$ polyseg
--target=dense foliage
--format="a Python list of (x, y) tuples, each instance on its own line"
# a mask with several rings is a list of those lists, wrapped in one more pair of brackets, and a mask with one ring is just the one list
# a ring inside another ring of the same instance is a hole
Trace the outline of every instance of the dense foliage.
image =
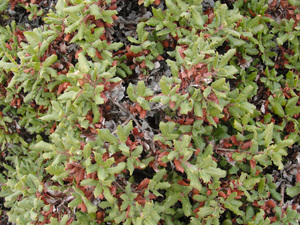
[(6, 198), (1, 214), (7, 213), (10, 222), (21, 224), (144, 224), (148, 225), (167, 224), (257, 224), (299, 224), (300, 160), (299, 150), (300, 94), (300, 9), (298, 0), (253, 0), (219, 1), (181, 0), (2, 0), (0, 4), (0, 86), (1, 196)]

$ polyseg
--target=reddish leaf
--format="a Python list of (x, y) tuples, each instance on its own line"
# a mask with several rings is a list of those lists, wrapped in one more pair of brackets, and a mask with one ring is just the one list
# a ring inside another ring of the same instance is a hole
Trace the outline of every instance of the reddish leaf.
[(223, 143), (223, 146), (227, 148), (232, 146), (234, 144), (228, 143)]
[(54, 133), (54, 132), (56, 128), (56, 123), (55, 123), (50, 130), (50, 134)]
[(169, 106), (172, 110), (175, 106), (177, 104), (175, 102), (170, 100), (169, 102)]
[(144, 189), (150, 182), (150, 179), (146, 178), (142, 180), (140, 184), (139, 184), (137, 189), (142, 190), (140, 189)]
[(186, 125), (190, 125), (194, 124), (194, 119), (192, 118), (186, 118), (185, 122), (182, 124)]
[(142, 69), (146, 68), (146, 65), (144, 60), (140, 65), (140, 66)]
[(223, 191), (219, 191), (218, 194), (219, 197), (223, 197), (225, 200), (227, 197), (227, 196)]
[(87, 208), (83, 202), (78, 205), (78, 209), (81, 209), (82, 212), (86, 212), (87, 210)]
[(105, 217), (105, 213), (102, 211), (98, 211), (96, 214), (96, 218), (101, 221), (103, 221), (104, 217)]
[(74, 168), (74, 166), (70, 163), (66, 164), (66, 165), (65, 169), (68, 170), (70, 170)]
[(175, 159), (174, 162), (176, 170), (182, 173), (184, 173), (184, 169), (181, 165), (181, 161)]
[(117, 20), (118, 18), (118, 16), (114, 15), (112, 15), (113, 20)]
[(64, 37), (64, 41), (65, 41), (69, 42), (71, 39), (71, 34), (70, 33), (66, 34), (66, 36)]
[(146, 117), (147, 111), (147, 110), (142, 109), (140, 112), (140, 118), (143, 119)]
[(149, 199), (151, 200), (156, 199), (156, 196), (152, 193), (151, 192), (148, 196)]
[[(5, 42), (5, 47), (9, 49), (10, 50), (12, 50), (12, 48), (10, 44), (6, 43)], [(24, 69), (24, 71), (25, 71), (25, 70)]]
[(232, 143), (235, 145), (239, 145), (239, 142), (237, 140), (235, 135), (232, 135), (231, 138)]
[(74, 219), (74, 217), (72, 217), (67, 221), (66, 225), (68, 225), (72, 223)]
[(248, 162), (250, 162), (250, 165), (253, 170), (256, 166), (256, 163), (255, 159), (252, 159)]
[(160, 54), (159, 57), (158, 55), (156, 59), (159, 61), (165, 60), (164, 59)]
[(198, 147), (195, 152), (195, 155), (198, 155), (201, 151), (200, 147), (199, 149)]
[(159, 164), (160, 165), (164, 167), (168, 166), (167, 165), (167, 164), (162, 162), (161, 160), (162, 156), (163, 158), (164, 156), (169, 154), (169, 152), (163, 152), (161, 153), (160, 153), (157, 159), (157, 160)]
[(182, 180), (178, 180), (177, 183), (180, 185), (185, 186), (189, 186), (189, 184)]
[(107, 9), (113, 10), (117, 9), (117, 4), (113, 4)]
[(127, 208), (126, 217), (127, 219), (129, 217), (130, 209), (130, 204)]
[(84, 179), (85, 171), (85, 169), (81, 168), (77, 168), (77, 170), (75, 174), (74, 173), (75, 179), (77, 182), (78, 183)]
[(213, 119), (217, 125), (219, 122), (219, 118), (217, 117), (213, 117)]
[(216, 93), (211, 93), (208, 97), (208, 99), (218, 104), (219, 104), (219, 100), (215, 94)]
[(136, 200), (140, 205), (144, 206), (146, 202), (145, 198), (140, 195), (139, 195), (135, 198), (135, 202)]
[(271, 223), (273, 223), (277, 222), (277, 216), (272, 216), (274, 217), (269, 217)]
[(252, 141), (250, 140), (242, 144), (241, 148), (242, 150), (249, 149), (251, 147), (252, 143)]
[(75, 54), (75, 59), (78, 59), (78, 54), (83, 50), (82, 49), (78, 50)]
[(162, 44), (164, 48), (168, 48), (169, 46), (169, 41), (167, 40), (163, 40), (165, 41), (161, 41), (161, 45)]
[(296, 177), (296, 182), (300, 182), (300, 169), (298, 167)]
[(272, 208), (276, 207), (277, 206), (275, 202), (274, 201), (270, 199), (270, 201), (269, 199), (266, 203), (266, 205)]

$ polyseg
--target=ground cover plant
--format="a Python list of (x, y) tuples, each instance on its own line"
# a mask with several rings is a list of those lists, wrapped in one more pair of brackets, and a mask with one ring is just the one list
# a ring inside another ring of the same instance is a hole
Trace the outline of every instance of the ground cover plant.
[(227, 1), (187, 0), (4, 0), (0, 4), (0, 115), (1, 223), (30, 224), (192, 224), (262, 224), (299, 224), (300, 176), (299, 160), (300, 82), (300, 6), (297, 0), (233, 0)]

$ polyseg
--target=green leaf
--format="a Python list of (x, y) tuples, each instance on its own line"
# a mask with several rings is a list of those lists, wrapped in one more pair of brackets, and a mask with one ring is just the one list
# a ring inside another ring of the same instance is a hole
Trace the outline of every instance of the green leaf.
[(100, 19), (101, 17), (101, 11), (100, 11), (101, 9), (95, 4), (91, 5), (89, 8), (91, 16), (92, 15), (94, 15), (96, 20)]
[(288, 0), (289, 3), (294, 6), (298, 6), (299, 7), (300, 6), (300, 2), (297, 0)]
[[(141, 46), (139, 45), (137, 46), (131, 45), (130, 50), (131, 51), (136, 54), (142, 51), (143, 50)], [(131, 40), (133, 42), (134, 42), (132, 38)], [(140, 42), (138, 41), (137, 41), (138, 43)]]
[(71, 6), (64, 8), (64, 12), (68, 14), (72, 14), (82, 12), (82, 11), (85, 7), (85, 5), (83, 4), (77, 4), (79, 5)]
[(154, 17), (155, 17), (160, 20), (163, 21), (164, 19), (164, 15), (161, 8), (156, 9), (156, 8), (153, 7), (152, 10)]
[(300, 107), (295, 105), (297, 104), (299, 97), (297, 96), (295, 97), (294, 97), (288, 100), (286, 106), (285, 105), (285, 110), (286, 114), (290, 116), (291, 117), (295, 115), (300, 113)]
[(166, 82), (164, 78), (161, 78), (159, 83), (162, 90), (162, 93), (165, 95), (169, 95), (170, 90), (171, 90), (169, 86)]
[(31, 46), (33, 48), (37, 46), (40, 42), (40, 39), (37, 33), (33, 31), (27, 31), (25, 32), (24, 33), (24, 34), (28, 42)]
[(90, 68), (90, 66), (87, 59), (86, 58), (83, 54), (84, 53), (79, 53), (78, 56), (78, 60), (79, 70), (82, 72), (87, 74), (89, 72)]
[(117, 11), (115, 10), (102, 10), (101, 14), (101, 18), (102, 18), (104, 22), (110, 23), (114, 23), (113, 22), (112, 16), (117, 14)]
[(228, 50), (219, 62), (218, 65), (218, 69), (223, 68), (229, 61), (234, 55), (236, 53), (236, 49), (232, 49)]
[(202, 206), (197, 214), (200, 218), (204, 218), (210, 215), (212, 215), (215, 210), (212, 208), (208, 206), (203, 206), (203, 208)]
[(52, 54), (51, 56), (46, 59), (43, 63), (43, 66), (46, 67), (47, 67), (53, 64), (57, 59), (57, 55), (56, 54)]
[(94, 179), (85, 179), (83, 180), (79, 183), (83, 186), (95, 186), (100, 182)]
[(116, 137), (112, 134), (111, 133), (108, 129), (100, 129), (99, 131), (99, 135), (101, 138), (103, 140), (113, 144), (117, 144), (118, 142), (118, 138)]
[[(202, 186), (199, 180), (199, 175), (195, 173), (197, 172), (193, 171), (189, 168), (184, 168), (186, 173), (187, 173), (188, 177), (190, 180), (190, 186), (198, 190), (199, 192), (202, 188)], [(184, 164), (183, 167), (185, 167)]]
[(216, 179), (222, 178), (226, 176), (226, 171), (223, 170), (219, 168), (210, 167), (207, 169), (205, 169), (205, 172), (211, 176)]
[(130, 122), (128, 122), (123, 128), (120, 124), (117, 128), (117, 134), (121, 142), (125, 142), (127, 141), (127, 137), (128, 137), (130, 133), (133, 128), (133, 125), (131, 120)]
[(275, 152), (279, 151), (279, 150), (289, 146), (293, 145), (294, 141), (291, 139), (287, 139), (285, 140), (281, 140), (276, 146), (274, 150)]
[(83, 197), (83, 201), (85, 205), (87, 208), (88, 213), (96, 213), (97, 209), (97, 206), (91, 203), (87, 198)]
[(138, 96), (144, 96), (144, 95), (146, 88), (144, 81), (139, 81), (136, 87), (136, 92)]
[(13, 63), (11, 63), (0, 61), (0, 68), (5, 69), (3, 70), (9, 71), (14, 68), (18, 68), (18, 65), (17, 65)]
[(100, 94), (95, 94), (93, 98), (96, 104), (99, 105), (103, 104), (105, 101), (101, 96)]
[(200, 102), (196, 101), (195, 103), (194, 101), (194, 112), (197, 117), (203, 117), (203, 111), (202, 104)]
[(235, 129), (241, 132), (243, 132), (243, 127), (241, 123), (237, 120), (234, 120), (234, 124), (233, 125)]
[(236, 191), (235, 193), (234, 191), (226, 200), (224, 204), (224, 206), (233, 212), (237, 215), (242, 215), (241, 210), (238, 208), (241, 207), (243, 203), (241, 201), (234, 199), (237, 195)]
[(171, 12), (175, 13), (180, 12), (180, 9), (175, 5), (177, 4), (174, 4), (173, 0), (166, 0), (165, 3), (167, 7), (171, 10)]
[(67, 100), (69, 99), (74, 100), (79, 92), (80, 91), (74, 91), (70, 90), (72, 91), (68, 91), (64, 93), (58, 97), (58, 100)]
[(165, 212), (166, 211), (176, 203), (178, 203), (176, 202), (180, 199), (181, 195), (180, 197), (181, 194), (177, 192), (178, 193), (175, 193), (171, 195), (166, 198), (163, 204), (163, 208)]
[(145, 98), (141, 97), (137, 97), (137, 101), (142, 108), (146, 110), (150, 110), (150, 104)]
[(112, 50), (116, 51), (120, 49), (124, 44), (120, 42), (117, 42), (109, 44), (106, 48), (106, 50), (110, 51), (114, 51)]
[(138, 145), (133, 151), (131, 155), (134, 157), (139, 157), (140, 155), (143, 151), (143, 146), (142, 145)]
[(191, 111), (192, 111), (193, 107), (193, 101), (189, 100), (191, 101), (185, 101), (180, 104), (180, 113), (182, 114), (186, 114)]
[(278, 169), (281, 170), (284, 168), (282, 161), (282, 156), (278, 153), (273, 151), (272, 153), (271, 151), (271, 157), (273, 162), (277, 167), (278, 165)]
[(91, 152), (91, 146), (88, 142), (84, 147), (83, 150), (83, 154), (85, 159), (86, 159), (90, 158)]
[(127, 93), (130, 100), (134, 102), (137, 100), (137, 95), (134, 90), (133, 85), (130, 83), (127, 89)]
[(251, 221), (255, 214), (254, 208), (252, 206), (248, 206), (246, 209), (246, 216), (245, 214), (246, 218), (246, 221)]
[(265, 146), (267, 147), (272, 143), (273, 135), (273, 130), (274, 124), (273, 122), (269, 124), (268, 124), (264, 132), (264, 134)]
[(226, 79), (224, 78), (220, 78), (222, 79), (219, 79), (213, 82), (211, 85), (215, 90), (220, 91), (230, 91), (230, 88), (228, 83), (226, 83)]
[(297, 182), (295, 186), (291, 187), (287, 187), (286, 191), (287, 195), (293, 198), (294, 197), (300, 194), (300, 182)]
[(34, 150), (43, 152), (49, 150), (51, 150), (53, 146), (52, 144), (42, 141), (41, 141), (37, 143), (32, 146), (29, 147)]
[(180, 199), (182, 204), (182, 208), (185, 216), (189, 217), (192, 213), (192, 206), (191, 204), (188, 196), (186, 196)]
[(275, 114), (279, 115), (280, 117), (284, 117), (285, 113), (280, 103), (279, 102), (275, 102), (272, 108)]
[(69, 207), (73, 208), (76, 207), (81, 203), (82, 203), (83, 200), (79, 197), (76, 198), (68, 204), (68, 208)]
[(200, 13), (195, 7), (190, 7), (190, 11), (192, 16), (192, 20), (191, 20), (193, 24), (194, 24), (197, 29), (202, 29), (205, 22), (204, 21), (201, 14)]
[(106, 171), (111, 174), (118, 174), (123, 170), (125, 169), (126, 165), (126, 163), (124, 162), (122, 162), (117, 165), (118, 166), (108, 168)]
[(248, 190), (252, 189), (256, 184), (260, 182), (260, 178), (250, 178), (243, 181), (243, 186)]
[(64, 171), (65, 171), (63, 166), (57, 165), (53, 165), (49, 166), (45, 169), (49, 174), (57, 176), (61, 175)]
[(57, 114), (47, 114), (39, 118), (41, 120), (50, 122), (49, 121), (57, 120)]

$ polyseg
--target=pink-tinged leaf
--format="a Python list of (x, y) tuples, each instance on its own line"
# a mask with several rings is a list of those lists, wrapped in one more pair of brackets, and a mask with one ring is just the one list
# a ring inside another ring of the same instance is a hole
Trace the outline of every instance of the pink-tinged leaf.
[(250, 165), (253, 170), (256, 166), (256, 162), (255, 159), (251, 159), (250, 161)]
[(173, 109), (175, 107), (176, 103), (170, 100), (169, 103), (170, 108)]

